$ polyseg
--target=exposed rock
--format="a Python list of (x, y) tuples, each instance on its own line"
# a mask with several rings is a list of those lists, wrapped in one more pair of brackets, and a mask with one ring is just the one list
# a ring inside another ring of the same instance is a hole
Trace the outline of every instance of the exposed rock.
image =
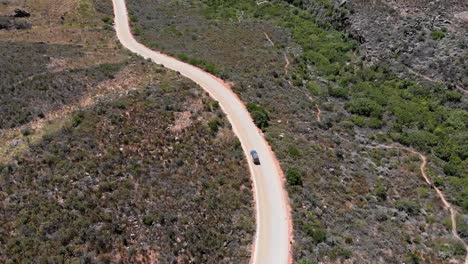
[(454, 15), (455, 17), (456, 18), (462, 21), (463, 22), (468, 23), (468, 11), (463, 11), (465, 12), (461, 12)]
[(384, 62), (392, 67), (392, 69), (405, 75), (413, 76), (425, 81), (445, 83), (450, 86), (464, 87), (468, 85), (468, 63), (466, 58), (468, 53), (467, 49), (468, 43), (468, 10), (468, 2), (452, 0), (448, 1), (435, 1), (423, 0), (410, 2), (401, 0), (384, 1), (378, 0), (374, 1), (353, 0), (346, 2), (346, 6), (350, 11), (348, 17), (348, 31), (350, 36), (362, 43), (361, 48), (361, 56), (365, 57), (367, 62), (371, 64)]
[(15, 148), (21, 145), (23, 142), (22, 140), (12, 140), (14, 141), (10, 142), (10, 147)]
[(18, 8), (14, 10), (15, 14), (12, 16), (19, 18), (29, 17), (31, 16), (30, 13), (24, 10)]

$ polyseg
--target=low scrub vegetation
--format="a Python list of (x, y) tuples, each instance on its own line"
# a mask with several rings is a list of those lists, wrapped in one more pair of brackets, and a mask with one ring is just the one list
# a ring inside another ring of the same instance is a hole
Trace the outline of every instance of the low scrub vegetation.
[(269, 116), (267, 111), (260, 106), (254, 103), (247, 103), (247, 108), (251, 115), (253, 119), (255, 124), (260, 128), (263, 129), (269, 126)]
[(57, 5), (40, 1), (3, 1), (1, 11), (26, 4), (35, 26), (28, 31), (0, 30), (5, 41), (0, 42), (0, 92), (0, 224), (0, 263), (170, 263), (178, 261), (204, 263), (248, 263), (254, 229), (254, 220), (250, 179), (240, 145), (230, 130), (217, 102), (209, 99), (192, 82), (131, 55), (116, 44), (115, 33), (111, 31), (113, 13), (111, 1), (73, 0)]
[[(248, 106), (256, 122), (264, 131), (280, 160), (288, 178), (288, 189), (292, 203), (295, 233), (295, 258), (306, 263), (334, 260), (341, 261), (350, 258), (358, 262), (372, 261), (381, 257), (385, 263), (408, 261), (408, 248), (417, 248), (420, 256), (429, 261), (440, 261), (441, 257), (432, 251), (436, 239), (441, 236), (450, 236), (450, 230), (441, 225), (445, 211), (437, 205), (433, 191), (423, 198), (411, 191), (426, 185), (418, 176), (419, 160), (407, 160), (402, 153), (377, 153), (363, 154), (372, 141), (404, 144), (433, 155), (433, 170), (442, 176), (437, 181), (449, 195), (450, 200), (466, 212), (467, 195), (463, 187), (467, 185), (466, 106), (462, 94), (445, 86), (424, 86), (413, 81), (399, 78), (384, 64), (367, 65), (358, 58), (359, 44), (347, 34), (337, 29), (346, 10), (335, 6), (329, 1), (316, 1), (315, 8), (305, 10), (303, 1), (293, 1), (294, 7), (282, 1), (272, 1), (259, 4), (252, 0), (232, 1), (227, 0), (188, 4), (181, 2), (170, 3), (134, 1), (129, 5), (143, 31), (139, 39), (150, 47), (172, 54), (184, 54), (188, 57), (202, 58), (223, 70), (218, 75), (234, 83), (233, 88)], [(420, 224), (438, 230), (439, 236), (430, 231), (429, 237), (420, 238)], [(410, 245), (403, 232), (409, 233), (418, 243)], [(321, 108), (322, 122), (316, 122), (317, 106)], [(462, 258), (460, 252), (452, 251), (448, 258)], [(318, 226), (321, 230), (315, 239), (313, 235)], [(392, 250), (391, 256), (384, 253), (383, 248)], [(264, 113), (268, 116), (268, 126), (261, 126), (266, 119)], [(311, 212), (314, 216), (313, 225), (309, 222)]]
[(0, 261), (27, 262), (40, 260), (46, 262), (119, 262), (147, 262), (156, 260), (167, 263), (179, 260), (207, 263), (236, 262), (248, 262), (254, 229), (252, 199), (250, 180), (241, 149), (232, 132), (223, 132), (222, 141), (208, 120), (217, 117), (216, 127), (226, 121), (216, 113), (199, 110), (191, 111), (190, 126), (176, 133), (167, 133), (167, 128), (178, 123), (175, 112), (186, 111), (195, 104), (213, 104), (210, 99), (197, 96), (199, 92), (191, 82), (177, 78), (173, 79), (170, 91), (162, 90), (156, 83), (112, 102), (99, 104), (93, 108), (77, 112), (60, 132), (48, 136), (41, 142), (32, 146), (28, 153), (16, 157), (15, 161), (0, 167), (1, 222), (0, 235)]
[(294, 168), (290, 168), (286, 171), (286, 175), (287, 183), (292, 186), (298, 185), (302, 185), (302, 174), (298, 169)]
[(445, 33), (443, 31), (439, 30), (435, 30), (431, 32), (431, 36), (433, 40), (440, 40), (444, 38), (445, 37)]
[(222, 71), (222, 69), (221, 69), (215, 65), (206, 61), (202, 59), (189, 57), (186, 55), (178, 55), (177, 57), (181, 60), (188, 63), (199, 67), (207, 71), (207, 72), (217, 75), (215, 74), (220, 74)]
[(57, 71), (50, 69), (54, 56), (59, 57), (76, 58), (83, 55), (81, 49), (71, 45), (57, 45), (22, 43), (3, 42), (0, 54), (0, 73), (2, 80), (0, 87), (1, 96), (0, 101), (0, 129), (15, 128), (34, 120), (44, 118), (47, 113), (60, 109), (66, 105), (76, 103), (86, 94), (90, 92), (92, 87), (105, 80), (112, 79), (114, 75), (125, 64), (104, 64), (89, 68), (79, 69), (69, 69)]

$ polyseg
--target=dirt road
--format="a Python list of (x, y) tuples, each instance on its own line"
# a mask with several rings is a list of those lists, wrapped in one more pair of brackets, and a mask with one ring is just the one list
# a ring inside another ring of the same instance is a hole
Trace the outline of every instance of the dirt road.
[[(292, 263), (290, 239), (291, 240), (292, 228), (287, 195), (283, 187), (283, 175), (277, 159), (269, 146), (253, 122), (245, 106), (224, 81), (198, 68), (158, 52), (149, 49), (135, 40), (130, 31), (125, 0), (113, 0), (115, 17), (115, 30), (122, 45), (131, 51), (175, 71), (179, 72), (184, 76), (194, 81), (210, 94), (220, 105), (232, 125), (234, 132), (240, 140), (242, 147), (247, 158), (254, 185), (254, 190), (256, 206), (256, 236), (253, 247), (252, 263), (265, 263), (269, 264), (282, 263)], [(261, 165), (254, 165), (249, 154), (251, 150), (256, 150), (260, 157)]]

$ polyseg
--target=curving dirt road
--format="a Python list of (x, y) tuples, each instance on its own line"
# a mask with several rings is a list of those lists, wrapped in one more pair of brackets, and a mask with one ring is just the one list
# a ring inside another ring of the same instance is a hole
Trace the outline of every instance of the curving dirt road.
[[(239, 139), (248, 161), (254, 187), (257, 227), (251, 262), (259, 264), (264, 263), (270, 264), (279, 263), (292, 263), (291, 249), (292, 229), (287, 195), (284, 186), (284, 178), (278, 162), (270, 147), (253, 122), (245, 106), (224, 81), (198, 68), (158, 52), (149, 49), (135, 40), (130, 30), (125, 0), (113, 0), (115, 19), (115, 28), (118, 37), (123, 46), (135, 53), (173, 70), (194, 81), (210, 94), (220, 105), (232, 125), (234, 132)], [(255, 149), (259, 153), (261, 165), (254, 165), (250, 156), (250, 151)]]

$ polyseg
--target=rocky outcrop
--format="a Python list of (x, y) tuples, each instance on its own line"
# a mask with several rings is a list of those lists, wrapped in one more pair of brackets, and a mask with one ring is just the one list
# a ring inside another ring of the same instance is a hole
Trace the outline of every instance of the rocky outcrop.
[(0, 30), (11, 30), (15, 29), (17, 30), (28, 29), (32, 27), (32, 25), (28, 20), (28, 18), (32, 15), (27, 11), (25, 10), (20, 8), (16, 8), (10, 15), (0, 15)]
[(360, 56), (369, 64), (375, 64), (384, 63), (391, 66), (393, 70), (401, 75), (415, 77), (428, 82), (443, 83), (450, 87), (464, 88), (468, 90), (468, 2), (457, 0), (440, 1), (426, 0), (385, 0), (331, 0), (323, 1), (301, 0), (292, 1), (286, 0), (290, 3), (309, 11), (316, 17), (317, 23), (324, 27), (332, 26), (340, 30), (346, 30), (351, 38), (357, 40), (360, 44)]
[(30, 13), (22, 9), (16, 8), (18, 9), (15, 9), (14, 13), (16, 13), (12, 16), (19, 18), (29, 17), (31, 16)]
[(348, 30), (361, 44), (361, 54), (369, 64), (384, 62), (392, 66), (394, 70), (403, 74), (416, 75), (424, 79), (447, 84), (448, 86), (468, 87), (468, 10), (468, 2), (455, 0), (447, 1), (435, 1), (425, 0), (405, 1), (401, 0), (383, 1), (351, 0), (346, 3), (346, 7), (350, 10), (348, 17), (349, 26)]

